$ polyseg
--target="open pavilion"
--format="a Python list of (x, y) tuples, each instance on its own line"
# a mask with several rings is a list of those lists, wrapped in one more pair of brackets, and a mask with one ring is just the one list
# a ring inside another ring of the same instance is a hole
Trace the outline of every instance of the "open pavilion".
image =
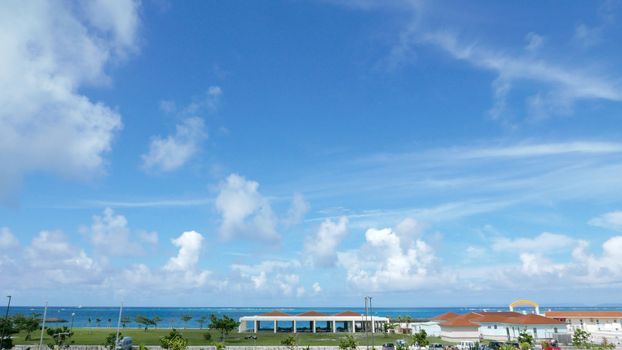
[(261, 331), (284, 332), (296, 333), (300, 332), (319, 333), (319, 332), (330, 333), (344, 332), (351, 333), (362, 332), (366, 331), (375, 332), (384, 328), (383, 324), (389, 323), (389, 317), (369, 316), (351, 311), (347, 311), (333, 314), (329, 314), (313, 311), (309, 311), (298, 314), (290, 314), (279, 311), (274, 311), (263, 314), (250, 316), (244, 316), (239, 319), (240, 323), (239, 332), (252, 332), (256, 333)]

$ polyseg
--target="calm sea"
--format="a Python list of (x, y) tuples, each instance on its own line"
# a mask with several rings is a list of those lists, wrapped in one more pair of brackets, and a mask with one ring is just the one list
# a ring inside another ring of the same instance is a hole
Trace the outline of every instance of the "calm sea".
[[(274, 310), (295, 314), (313, 310), (326, 313), (335, 313), (348, 310), (358, 312), (363, 312), (363, 308), (341, 307), (322, 308), (252, 307), (232, 307), (228, 308), (204, 307), (181, 308), (177, 307), (125, 307), (122, 314), (131, 320), (126, 327), (140, 327), (134, 321), (135, 317), (139, 315), (150, 317), (159, 316), (162, 320), (157, 326), (162, 328), (177, 327), (198, 328), (197, 319), (203, 316), (209, 317), (212, 313), (218, 316), (226, 315), (237, 320), (240, 316), (254, 315)], [(62, 323), (50, 324), (52, 326), (71, 325), (73, 319), (73, 327), (116, 327), (120, 307), (55, 307), (49, 306), (47, 317), (65, 320), (67, 322)], [(373, 308), (373, 315), (394, 318), (401, 316), (409, 316), (416, 319), (426, 319), (450, 311), (458, 313), (464, 313), (472, 311), (507, 311), (507, 306), (502, 307), (437, 307), (415, 308)], [(550, 307), (542, 306), (540, 311), (553, 310), (613, 310), (622, 311), (622, 307)], [(40, 306), (26, 307), (10, 307), (10, 314), (18, 314), (29, 315), (33, 313), (43, 314), (44, 308)], [(193, 317), (186, 325), (180, 318), (185, 314)], [(7, 307), (0, 308), (3, 315)]]

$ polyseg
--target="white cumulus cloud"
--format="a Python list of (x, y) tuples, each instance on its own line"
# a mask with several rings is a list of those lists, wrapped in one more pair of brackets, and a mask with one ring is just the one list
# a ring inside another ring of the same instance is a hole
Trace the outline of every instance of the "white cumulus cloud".
[(315, 266), (322, 266), (326, 267), (333, 266), (337, 259), (336, 250), (338, 245), (348, 232), (347, 226), (348, 224), (348, 218), (344, 216), (335, 221), (327, 219), (321, 224), (317, 233), (311, 236), (306, 240), (304, 252)]
[(0, 228), (0, 249), (4, 249), (17, 247), (19, 245), (19, 241), (17, 239), (9, 229), (5, 227), (1, 227), (3, 228)]
[[(29, 277), (35, 270), (38, 277), (34, 283), (45, 286), (72, 285), (78, 286), (99, 285), (103, 280), (102, 271), (101, 266), (80, 247), (72, 245), (65, 234), (60, 231), (41, 231), (30, 243), (24, 250), (23, 260), (24, 264), (21, 267)], [(21, 279), (25, 286), (32, 282), (28, 282), (27, 279)]]
[(271, 241), (278, 240), (280, 237), (276, 231), (276, 219), (268, 200), (258, 192), (259, 185), (256, 181), (248, 180), (241, 176), (236, 174), (232, 174), (227, 177), (225, 182), (220, 185), (219, 192), (216, 201), (216, 208), (222, 218), (222, 222), (220, 228), (220, 234), (222, 238), (229, 239), (238, 236), (254, 239)]
[(0, 88), (0, 163), (4, 170), (0, 173), (0, 201), (13, 197), (25, 174), (41, 171), (68, 177), (84, 179), (103, 173), (104, 156), (111, 148), (114, 137), (123, 125), (118, 111), (100, 102), (94, 101), (79, 92), (82, 87), (108, 84), (109, 80), (105, 70), (113, 60), (117, 62), (131, 52), (137, 50), (136, 40), (139, 23), (138, 2), (130, 0), (114, 1), (93, 1), (76, 3), (37, 1), (3, 1), (0, 5)]
[(369, 290), (384, 291), (410, 290), (424, 288), (440, 283), (451, 284), (453, 279), (449, 276), (443, 276), (442, 272), (438, 270), (435, 264), (436, 258), (433, 250), (424, 240), (416, 239), (404, 246), (403, 241), (411, 238), (401, 235), (396, 230), (389, 228), (378, 229), (370, 227), (365, 234), (365, 243), (358, 249), (338, 253), (338, 264), (346, 270), (347, 280), (358, 288)]
[(196, 117), (191, 117), (184, 120), (176, 126), (176, 134), (165, 137), (156, 136), (151, 139), (148, 152), (142, 156), (144, 168), (149, 171), (157, 171), (168, 172), (178, 169), (187, 163), (200, 149), (200, 145), (207, 137), (203, 119)]
[(199, 259), (201, 253), (202, 245), (204, 238), (201, 234), (195, 231), (188, 231), (183, 233), (178, 237), (172, 240), (172, 244), (180, 248), (177, 256), (171, 258), (163, 269), (171, 271), (185, 271), (194, 269)]
[(300, 262), (296, 260), (290, 260), (286, 261), (280, 260), (265, 260), (253, 265), (241, 264), (233, 264), (231, 267), (233, 274), (230, 281), (230, 285), (238, 290), (261, 292), (268, 295), (303, 296), (305, 288), (301, 284), (299, 273), (293, 272), (301, 266)]

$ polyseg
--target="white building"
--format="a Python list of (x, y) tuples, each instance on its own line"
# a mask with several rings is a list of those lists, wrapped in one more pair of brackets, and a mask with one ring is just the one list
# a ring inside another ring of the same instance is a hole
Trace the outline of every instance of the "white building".
[(547, 311), (545, 314), (546, 316), (560, 321), (566, 324), (568, 330), (572, 332), (577, 329), (582, 329), (591, 332), (622, 332), (622, 312), (618, 311)]
[(418, 333), (419, 331), (424, 330), (428, 336), (432, 336), (439, 337), (441, 334), (441, 329), (438, 321), (425, 321), (423, 322), (414, 322), (408, 323), (408, 328), (410, 328), (412, 334)]
[(382, 332), (385, 324), (389, 324), (389, 318), (377, 316), (366, 316), (362, 314), (349, 311), (333, 314), (326, 314), (314, 311), (310, 311), (294, 315), (278, 311), (274, 311), (258, 315), (240, 317), (239, 332), (252, 332), (256, 333), (260, 331), (283, 332), (309, 332), (313, 333), (324, 332), (334, 333), (341, 332), (347, 332), (351, 333), (362, 332), (366, 330), (373, 332)]
[(530, 334), (536, 339), (541, 339), (550, 338), (559, 333), (566, 333), (566, 328), (564, 323), (558, 320), (534, 314), (524, 314), (513, 312), (471, 312), (463, 315), (459, 315), (452, 313), (443, 314), (433, 318), (433, 321), (439, 322), (440, 332), (442, 339), (455, 342), (464, 341), (476, 341), (483, 339), (506, 341), (516, 340), (521, 331), (525, 331)]

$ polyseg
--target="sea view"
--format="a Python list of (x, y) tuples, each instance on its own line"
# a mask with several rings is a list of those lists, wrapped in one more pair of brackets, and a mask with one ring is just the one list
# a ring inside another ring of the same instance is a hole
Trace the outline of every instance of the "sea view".
[(0, 0), (0, 350), (370, 350), (490, 350), (622, 350), (622, 44), (622, 0), (571, 1), (417, 0)]
[[(237, 320), (239, 317), (255, 315), (275, 310), (293, 314), (297, 314), (312, 310), (327, 313), (335, 313), (346, 310), (364, 313), (364, 308), (348, 307), (326, 307), (322, 308), (300, 307), (124, 307), (123, 316), (131, 319), (125, 326), (129, 328), (140, 327), (134, 320), (136, 316), (141, 315), (152, 318), (157, 316), (163, 320), (157, 326), (161, 328), (200, 328), (195, 321), (202, 316), (208, 316), (214, 314), (220, 317), (226, 315)], [(95, 327), (103, 328), (116, 326), (119, 313), (119, 307), (80, 307), (48, 306), (47, 319), (59, 319), (65, 321), (58, 324), (70, 326), (73, 313), (73, 326), (78, 328)], [(448, 312), (454, 312), (460, 314), (475, 311), (507, 311), (507, 306), (500, 306), (496, 307), (424, 307), (412, 308), (382, 307), (373, 309), (373, 315), (388, 317), (394, 319), (400, 316), (407, 316), (416, 319), (427, 319)], [(552, 307), (542, 306), (542, 310), (578, 310), (587, 311), (610, 310), (622, 311), (622, 307)], [(21, 314), (28, 315), (35, 313), (43, 314), (44, 306), (17, 306), (10, 309), (9, 315)], [(180, 318), (185, 314), (193, 317), (186, 325)], [(530, 312), (534, 310), (527, 308), (519, 308), (515, 310)], [(204, 327), (210, 323), (204, 323)]]

